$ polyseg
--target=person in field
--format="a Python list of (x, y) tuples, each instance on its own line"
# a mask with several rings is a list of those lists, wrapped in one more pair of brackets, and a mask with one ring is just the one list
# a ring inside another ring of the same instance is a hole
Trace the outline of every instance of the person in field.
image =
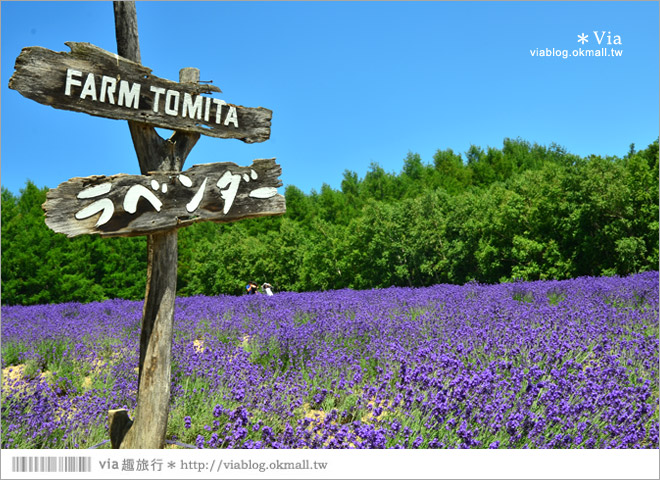
[(246, 288), (246, 293), (249, 295), (255, 294), (259, 293), (258, 289), (258, 285), (254, 282), (250, 281), (251, 282), (248, 282), (245, 288)]
[(267, 283), (262, 284), (262, 288), (266, 293), (268, 296), (272, 296), (273, 294), (272, 289), (272, 285), (266, 282)]

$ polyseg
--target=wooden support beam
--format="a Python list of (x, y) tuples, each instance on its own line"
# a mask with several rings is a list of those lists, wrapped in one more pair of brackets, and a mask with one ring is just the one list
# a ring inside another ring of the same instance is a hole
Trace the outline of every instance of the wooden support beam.
[(127, 432), (119, 448), (134, 449), (160, 449), (165, 445), (170, 403), (171, 359), (174, 307), (176, 292), (177, 264), (177, 230), (170, 232), (148, 236), (148, 256), (147, 287), (144, 305), (140, 343), (138, 402), (133, 424)]
[[(177, 229), (171, 231), (148, 236), (148, 254), (147, 283), (141, 328), (138, 389), (138, 402), (133, 422), (123, 438), (118, 440), (119, 448), (136, 449), (164, 448), (169, 413), (174, 305), (176, 292), (178, 245)], [(169, 140), (162, 139), (152, 126), (129, 121), (129, 126), (140, 165), (141, 173), (145, 175), (153, 171), (180, 171), (187, 156), (199, 138), (199, 133), (175, 132)], [(140, 63), (140, 57), (135, 2), (114, 1), (118, 55)], [(180, 73), (180, 82), (196, 83), (199, 79), (199, 72), (194, 69), (183, 69)]]
[(122, 441), (133, 423), (128, 416), (128, 411), (124, 409), (109, 410), (108, 417), (109, 431), (112, 448), (117, 449), (119, 448)]

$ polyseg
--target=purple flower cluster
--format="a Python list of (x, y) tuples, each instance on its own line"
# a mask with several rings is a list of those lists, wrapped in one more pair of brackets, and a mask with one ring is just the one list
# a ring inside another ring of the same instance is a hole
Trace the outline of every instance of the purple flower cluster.
[[(173, 350), (170, 436), (201, 448), (659, 448), (659, 371), (658, 272), (648, 272), (624, 278), (614, 277), (490, 285), (441, 285), (425, 288), (393, 288), (364, 291), (345, 290), (311, 293), (281, 293), (271, 296), (177, 298)], [(109, 408), (135, 407), (141, 303), (118, 300), (96, 303), (2, 308), (2, 366), (21, 371), (3, 378), (2, 448), (89, 448), (90, 438), (107, 436), (105, 424)]]

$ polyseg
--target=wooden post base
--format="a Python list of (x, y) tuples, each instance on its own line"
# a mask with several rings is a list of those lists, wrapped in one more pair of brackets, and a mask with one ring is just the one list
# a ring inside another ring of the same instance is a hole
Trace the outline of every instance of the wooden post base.
[(128, 411), (124, 409), (117, 409), (108, 411), (108, 421), (111, 445), (113, 449), (119, 449), (124, 437), (133, 424), (128, 415)]

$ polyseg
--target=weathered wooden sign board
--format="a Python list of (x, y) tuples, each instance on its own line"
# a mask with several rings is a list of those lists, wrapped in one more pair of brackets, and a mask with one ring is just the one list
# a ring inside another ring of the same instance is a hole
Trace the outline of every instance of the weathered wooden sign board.
[(201, 94), (221, 91), (217, 86), (174, 82), (154, 76), (148, 68), (88, 43), (66, 42), (72, 52), (56, 52), (40, 47), (25, 47), (16, 61), (14, 74), (9, 81), (9, 88), (15, 89), (25, 97), (54, 108), (81, 112), (101, 117), (146, 123), (158, 127), (194, 132), (213, 137), (238, 139), (247, 143), (262, 142), (269, 139), (272, 111), (262, 107), (252, 108), (235, 105)]
[(203, 221), (228, 222), (256, 216), (280, 215), (285, 213), (285, 198), (276, 191), (282, 184), (280, 179), (281, 169), (274, 159), (256, 159), (250, 167), (240, 167), (232, 163), (219, 163), (196, 165), (184, 172), (153, 172), (150, 176), (121, 174), (112, 176), (95, 176), (71, 179), (48, 192), (44, 208), (46, 212), (46, 224), (53, 230), (71, 237), (83, 234), (98, 234), (105, 237), (145, 235), (170, 230)]
[[(229, 222), (244, 218), (285, 214), (285, 198), (279, 194), (281, 167), (272, 159), (256, 159), (249, 168), (230, 163), (215, 163), (195, 166), (182, 173), (182, 165), (201, 134), (221, 138), (235, 138), (247, 143), (262, 142), (269, 138), (272, 113), (269, 109), (241, 107), (203, 94), (221, 91), (217, 87), (199, 84), (199, 70), (192, 68), (181, 69), (179, 84), (156, 77), (140, 61), (135, 1), (114, 1), (118, 56), (90, 44), (69, 42), (71, 53), (55, 52), (39, 47), (23, 48), (8, 86), (28, 98), (56, 108), (127, 121), (137, 155), (142, 175), (95, 176), (71, 179), (49, 191), (43, 207), (46, 212), (46, 225), (70, 237), (82, 234), (98, 234), (105, 237), (147, 235), (147, 284), (141, 325), (137, 407), (132, 421), (124, 409), (109, 411), (109, 431), (113, 448), (164, 448), (169, 413), (174, 306), (177, 274), (177, 232), (179, 227), (202, 221)], [(154, 126), (176, 130), (169, 140), (161, 139)]]

